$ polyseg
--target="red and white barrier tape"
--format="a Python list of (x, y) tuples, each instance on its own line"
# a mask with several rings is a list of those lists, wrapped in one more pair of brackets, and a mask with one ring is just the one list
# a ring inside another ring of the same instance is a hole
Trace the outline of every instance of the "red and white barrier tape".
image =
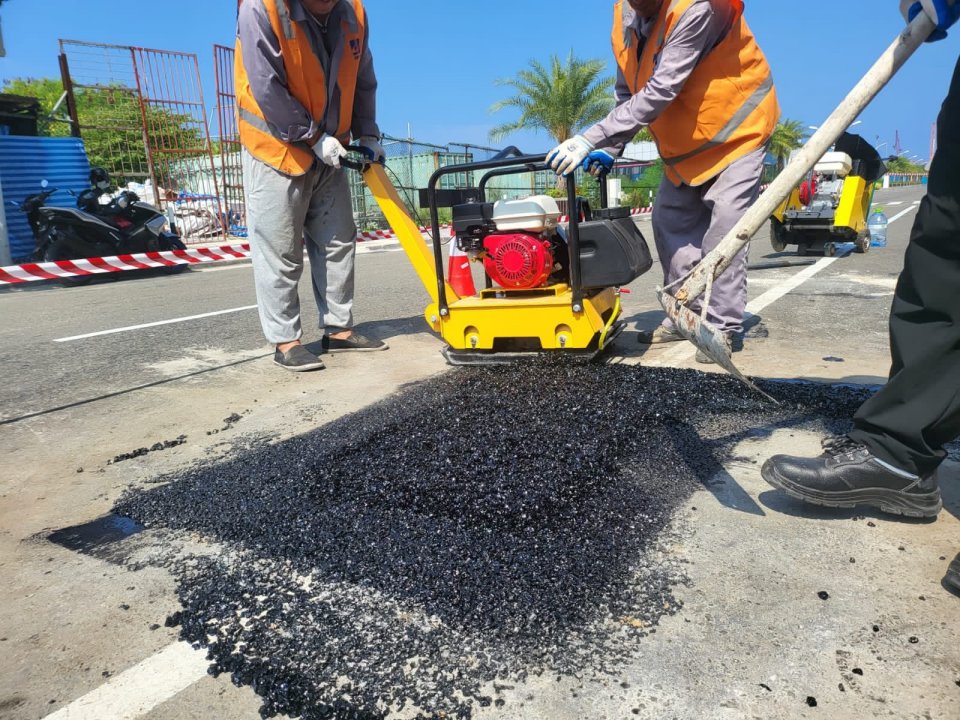
[(0, 267), (0, 285), (5, 285), (44, 280), (52, 280), (134, 270), (153, 269), (179, 265), (208, 263), (226, 260), (244, 259), (250, 256), (250, 244), (236, 244), (207, 248), (151, 252), (141, 254), (35, 263), (4, 267)]

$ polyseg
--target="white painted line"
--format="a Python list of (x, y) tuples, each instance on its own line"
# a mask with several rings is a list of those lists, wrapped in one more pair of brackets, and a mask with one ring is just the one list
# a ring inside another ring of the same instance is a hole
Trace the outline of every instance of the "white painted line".
[(917, 209), (919, 202), (914, 205), (902, 211), (893, 217), (888, 221), (888, 225), (898, 220), (913, 211)]
[[(886, 203), (886, 206), (890, 206), (890, 207), (902, 205), (905, 201), (894, 201)], [(879, 205), (879, 202), (875, 204)]]
[(43, 720), (133, 720), (146, 714), (154, 708), (188, 687), (206, 675), (208, 663), (205, 658), (205, 651), (196, 651), (187, 643), (177, 642), (110, 679), (103, 685), (48, 716)]
[(248, 305), (219, 311), (142, 324), (118, 328), (62, 338), (54, 339), (53, 342), (61, 343), (119, 333), (160, 326), (185, 322), (200, 319), (256, 309), (258, 305)]

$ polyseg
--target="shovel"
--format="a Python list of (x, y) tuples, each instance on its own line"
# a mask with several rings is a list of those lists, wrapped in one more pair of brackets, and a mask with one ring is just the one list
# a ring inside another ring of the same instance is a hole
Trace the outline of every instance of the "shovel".
[[(676, 329), (712, 360), (753, 389), (765, 395), (738, 370), (734, 364), (723, 333), (708, 322), (706, 317), (713, 281), (725, 271), (736, 256), (819, 160), (934, 30), (936, 24), (922, 11), (897, 38), (847, 96), (717, 247), (705, 256), (683, 280), (681, 286), (673, 296), (667, 291), (679, 281), (666, 288), (657, 288), (658, 299)], [(704, 293), (703, 313), (699, 317), (687, 305)]]

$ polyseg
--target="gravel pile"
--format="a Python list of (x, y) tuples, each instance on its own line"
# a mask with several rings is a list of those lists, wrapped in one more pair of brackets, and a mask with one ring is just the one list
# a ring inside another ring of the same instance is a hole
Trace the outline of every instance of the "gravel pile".
[(572, 675), (587, 679), (614, 672), (663, 615), (679, 609), (671, 588), (683, 580), (683, 567), (656, 548), (674, 510), (715, 475), (737, 442), (780, 426), (839, 431), (865, 397), (861, 391), (800, 384), (760, 383), (783, 404), (774, 408), (730, 378), (682, 370), (551, 364), (457, 371), (408, 389), (385, 402), (300, 437), (184, 474), (170, 483), (126, 496), (114, 510), (149, 527), (180, 531), (218, 545), (217, 553), (175, 561), (183, 610), (177, 618), (183, 639), (209, 647), (212, 674), (229, 673), (236, 684), (252, 686), (263, 699), (263, 717), (281, 713), (305, 718), (470, 717), (476, 708), (502, 704), (507, 690), (531, 675)]

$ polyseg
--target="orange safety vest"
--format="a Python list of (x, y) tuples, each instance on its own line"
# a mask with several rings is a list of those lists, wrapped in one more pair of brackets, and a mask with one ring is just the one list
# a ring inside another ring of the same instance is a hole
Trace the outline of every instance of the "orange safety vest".
[[(289, 93), (306, 108), (320, 128), (324, 126), (328, 95), (327, 78), (307, 36), (290, 17), (288, 0), (262, 0), (275, 35), (279, 39)], [(253, 95), (243, 60), (239, 37), (235, 54), (235, 81), (239, 134), (242, 145), (256, 158), (287, 175), (304, 175), (315, 162), (315, 153), (304, 143), (296, 145), (281, 141), (273, 133)], [(364, 53), (366, 17), (361, 0), (342, 0), (352, 3), (356, 21), (345, 17), (342, 23), (342, 58), (336, 83), (340, 91), (340, 117), (336, 135), (344, 145), (348, 144), (353, 117), (353, 108), (360, 62)]]
[[(743, 0), (728, 0), (737, 11), (734, 23), (724, 39), (701, 59), (678, 95), (649, 127), (664, 161), (666, 176), (676, 185), (699, 186), (716, 176), (732, 163), (767, 144), (779, 120), (780, 110), (769, 65), (743, 17)], [(632, 93), (637, 94), (653, 77), (662, 51), (676, 24), (695, 0), (665, 0), (639, 58), (637, 49), (642, 38), (624, 21), (629, 5), (620, 0), (615, 4), (612, 40), (615, 57)]]

